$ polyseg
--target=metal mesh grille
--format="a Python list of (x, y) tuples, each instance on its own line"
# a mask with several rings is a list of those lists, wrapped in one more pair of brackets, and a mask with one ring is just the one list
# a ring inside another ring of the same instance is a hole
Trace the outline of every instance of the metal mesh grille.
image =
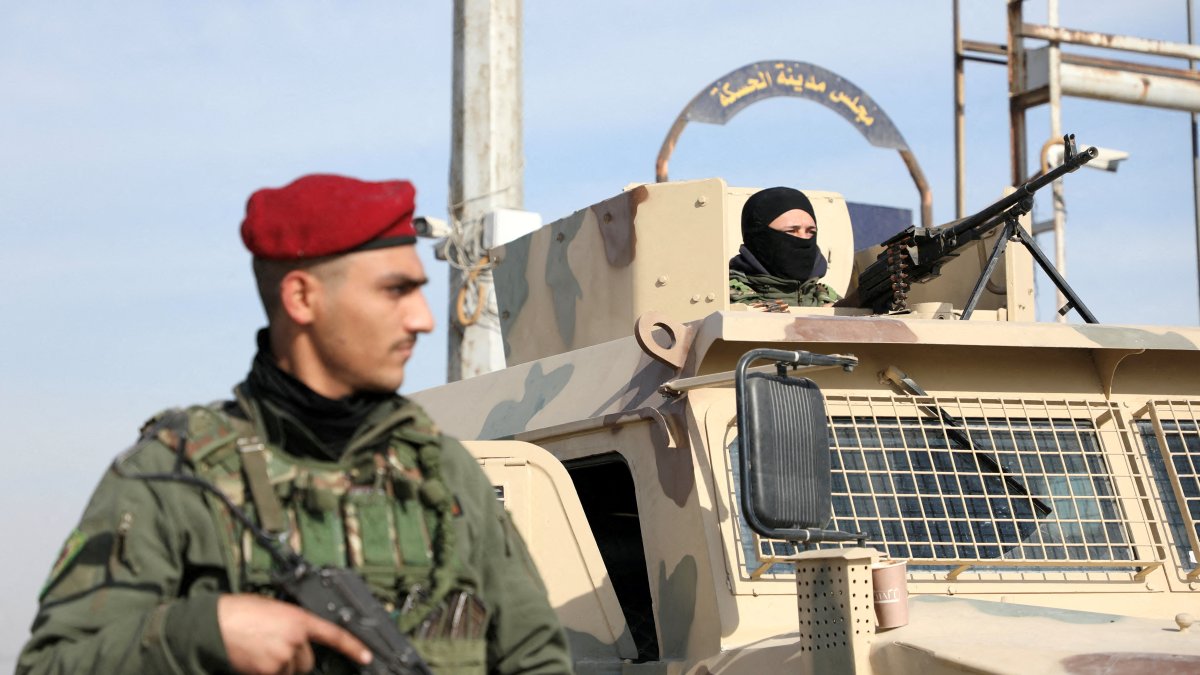
[[(886, 549), (892, 557), (910, 559), (910, 570), (946, 571), (950, 577), (1000, 568), (1062, 572), (1097, 569), (1122, 576), (1142, 577), (1164, 560), (1166, 547), (1146, 545), (1161, 540), (1138, 501), (1147, 494), (1142, 477), (1148, 473), (1136, 436), (1116, 405), (1107, 402), (1012, 399), (873, 397), (827, 395), (832, 455), (833, 529), (867, 533), (868, 544)], [(743, 528), (742, 550), (748, 574), (785, 573), (787, 568), (768, 564), (793, 552), (787, 542), (757, 541)], [(1200, 492), (1193, 506), (1200, 517)]]
[(1189, 579), (1200, 578), (1200, 564), (1197, 560), (1197, 551), (1200, 547), (1200, 427), (1200, 404), (1186, 401), (1166, 401), (1152, 403), (1147, 409), (1152, 419), (1138, 421), (1137, 426), (1147, 450), (1147, 456), (1157, 490), (1161, 496), (1165, 515), (1181, 564)]

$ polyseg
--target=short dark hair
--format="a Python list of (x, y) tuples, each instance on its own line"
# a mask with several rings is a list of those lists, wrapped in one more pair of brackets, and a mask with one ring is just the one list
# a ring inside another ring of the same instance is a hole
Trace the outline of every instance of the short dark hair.
[(339, 263), (345, 256), (338, 255), (290, 260), (282, 260), (253, 257), (252, 266), (259, 295), (269, 324), (274, 322), (278, 313), (282, 311), (282, 304), (280, 294), (280, 286), (283, 279), (292, 271), (306, 271), (325, 282), (335, 282), (341, 278), (343, 270)]

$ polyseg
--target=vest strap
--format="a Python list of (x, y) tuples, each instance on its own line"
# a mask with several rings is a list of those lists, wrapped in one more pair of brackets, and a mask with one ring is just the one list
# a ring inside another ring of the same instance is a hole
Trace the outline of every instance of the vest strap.
[(237, 444), (242, 460), (242, 468), (254, 502), (261, 526), (270, 533), (276, 535), (288, 530), (283, 507), (271, 484), (266, 460), (264, 444), (256, 437), (238, 438)]

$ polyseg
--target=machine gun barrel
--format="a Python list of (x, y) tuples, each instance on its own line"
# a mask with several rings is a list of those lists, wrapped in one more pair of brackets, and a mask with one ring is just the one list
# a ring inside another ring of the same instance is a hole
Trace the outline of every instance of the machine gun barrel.
[(1098, 152), (1094, 146), (1077, 153), (1073, 134), (1064, 137), (1064, 160), (1061, 165), (1036, 178), (1021, 185), (1014, 191), (972, 215), (936, 228), (910, 227), (883, 242), (884, 252), (859, 275), (857, 292), (860, 306), (873, 308), (877, 312), (907, 310), (907, 293), (912, 283), (921, 282), (938, 275), (943, 263), (956, 256), (964, 246), (982, 237), (1000, 224), (1029, 212), (1032, 208), (1034, 192), (1076, 170), (1096, 157)]
[[(1066, 157), (1061, 165), (1042, 175), (1021, 185), (1013, 192), (965, 219), (951, 223), (938, 229), (949, 228), (947, 233), (957, 237), (1003, 214), (1026, 198), (1030, 198), (1040, 189), (1067, 174), (1073, 172), (1095, 158), (1099, 151), (1094, 147), (1090, 147), (1080, 152), (1072, 153)], [(1068, 143), (1073, 146), (1073, 140)], [(1073, 139), (1073, 135), (1067, 138)]]

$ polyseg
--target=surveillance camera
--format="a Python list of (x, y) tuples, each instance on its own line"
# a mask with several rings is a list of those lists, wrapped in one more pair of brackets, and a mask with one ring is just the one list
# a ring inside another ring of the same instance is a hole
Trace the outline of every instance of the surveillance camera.
[[(1120, 163), (1129, 158), (1129, 153), (1115, 149), (1096, 147), (1098, 155), (1083, 166), (1111, 172), (1116, 172)], [(1047, 154), (1047, 158), (1052, 167), (1063, 163), (1063, 146), (1059, 144), (1051, 147)]]
[(424, 216), (420, 216), (413, 219), (413, 225), (419, 237), (428, 238), (443, 238), (450, 234), (450, 228), (448, 224), (445, 220)]
[(1130, 153), (1117, 150), (1105, 148), (1097, 148), (1098, 154), (1088, 165), (1094, 164), (1100, 169), (1112, 172), (1116, 172), (1120, 162), (1128, 159)]

